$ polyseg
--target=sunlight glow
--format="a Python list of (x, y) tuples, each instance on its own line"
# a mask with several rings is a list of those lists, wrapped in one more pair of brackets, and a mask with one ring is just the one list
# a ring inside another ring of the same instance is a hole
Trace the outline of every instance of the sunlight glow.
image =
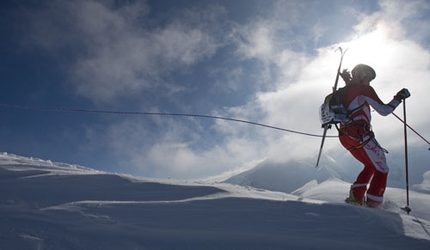
[(358, 37), (350, 42), (341, 45), (344, 49), (348, 49), (348, 55), (345, 60), (345, 65), (355, 65), (359, 63), (365, 63), (373, 65), (374, 67), (378, 65), (383, 65), (387, 62), (391, 60), (393, 53), (393, 49), (391, 41), (388, 30), (382, 27), (372, 32)]

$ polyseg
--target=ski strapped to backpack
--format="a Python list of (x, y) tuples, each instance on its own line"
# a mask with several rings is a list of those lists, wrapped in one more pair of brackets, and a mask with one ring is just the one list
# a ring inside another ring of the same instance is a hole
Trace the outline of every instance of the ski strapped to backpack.
[[(327, 134), (327, 130), (331, 128), (331, 126), (330, 122), (335, 121), (331, 119), (335, 117), (333, 112), (333, 117), (331, 118), (330, 117), (332, 114), (329, 107), (329, 104), (327, 104), (326, 107), (320, 107), (320, 118), (325, 117), (324, 120), (327, 122), (323, 122), (323, 126), (322, 126), (324, 129), (317, 159), (316, 166), (314, 167), (318, 168), (321, 155), (325, 140), (326, 134)], [(336, 93), (338, 81), (341, 74), (340, 72), (342, 64), (343, 58), (347, 50), (343, 50), (340, 46), (338, 49), (340, 51), (341, 55), (340, 61), (339, 64), (337, 71), (334, 85), (332, 90), (334, 95), (335, 91)], [(330, 95), (326, 97), (327, 102), (329, 102), (332, 98), (333, 100), (333, 96), (329, 97)]]

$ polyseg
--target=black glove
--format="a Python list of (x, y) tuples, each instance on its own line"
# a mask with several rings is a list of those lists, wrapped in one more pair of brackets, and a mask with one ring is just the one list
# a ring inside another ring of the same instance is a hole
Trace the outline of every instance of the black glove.
[(346, 69), (344, 69), (341, 73), (339, 72), (340, 75), (345, 82), (346, 83), (350, 81), (351, 80), (351, 76), (349, 71)]
[(405, 99), (409, 97), (410, 97), (410, 93), (409, 93), (408, 89), (404, 88), (398, 92), (394, 97), (395, 99), (400, 100), (400, 101)]

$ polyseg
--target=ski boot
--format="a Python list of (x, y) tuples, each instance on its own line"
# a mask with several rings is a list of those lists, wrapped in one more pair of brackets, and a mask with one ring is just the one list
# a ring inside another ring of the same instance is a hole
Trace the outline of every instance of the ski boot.
[(361, 206), (366, 206), (366, 203), (364, 201), (360, 201), (356, 199), (353, 193), (353, 191), (351, 187), (349, 194), (349, 198), (348, 196), (345, 200), (345, 202), (352, 205)]

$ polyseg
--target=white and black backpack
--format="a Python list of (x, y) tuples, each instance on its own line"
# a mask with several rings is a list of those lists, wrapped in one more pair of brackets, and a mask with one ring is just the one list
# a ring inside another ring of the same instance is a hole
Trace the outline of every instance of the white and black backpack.
[(348, 122), (350, 119), (350, 115), (352, 112), (347, 109), (344, 104), (344, 95), (349, 86), (345, 86), (347, 87), (340, 88), (334, 92), (330, 94), (325, 97), (324, 102), (320, 107), (320, 120), (323, 127), (328, 124), (337, 124), (341, 122)]

